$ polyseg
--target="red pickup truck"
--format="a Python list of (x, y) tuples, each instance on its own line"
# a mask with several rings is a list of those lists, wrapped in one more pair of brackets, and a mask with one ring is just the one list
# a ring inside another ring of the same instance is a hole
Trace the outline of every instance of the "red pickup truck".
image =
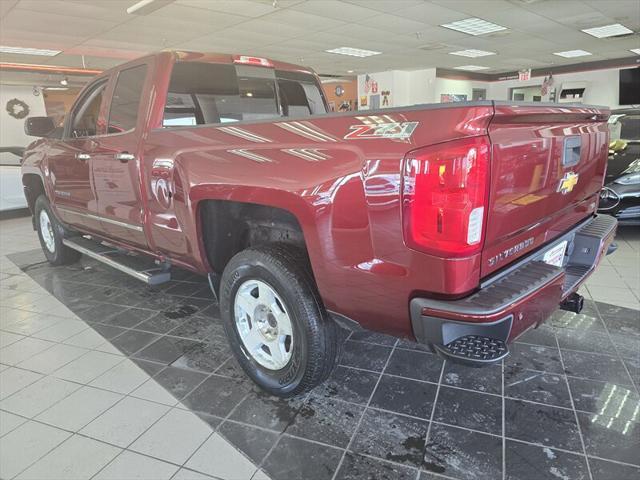
[[(291, 396), (312, 388), (330, 375), (338, 350), (336, 322), (417, 340), (449, 359), (477, 366), (499, 361), (508, 353), (508, 342), (547, 319), (557, 307), (579, 311), (582, 299), (575, 292), (610, 247), (617, 221), (595, 213), (604, 177), (608, 150), (607, 109), (585, 106), (483, 102), (424, 105), (364, 112), (329, 113), (317, 75), (307, 68), (256, 57), (162, 51), (97, 75), (79, 96), (61, 128), (44, 117), (26, 119), (26, 132), (41, 137), (26, 149), (22, 169), (25, 192), (46, 257), (56, 266), (76, 260), (82, 251), (155, 284), (168, 279), (171, 265), (209, 275), (232, 350), (247, 374), (264, 389), (276, 395)], [(155, 271), (131, 266), (132, 258), (155, 260)], [(128, 251), (126, 266), (113, 251)]]

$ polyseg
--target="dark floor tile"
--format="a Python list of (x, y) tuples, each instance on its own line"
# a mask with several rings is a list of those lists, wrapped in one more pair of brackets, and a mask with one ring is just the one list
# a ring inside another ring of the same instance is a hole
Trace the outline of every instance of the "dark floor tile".
[(508, 437), (536, 444), (564, 449), (574, 452), (581, 452), (581, 445), (578, 428), (573, 411), (556, 407), (535, 404), (518, 400), (505, 399), (505, 433)]
[(428, 345), (422, 344), (412, 340), (403, 338), (399, 338), (396, 344), (396, 348), (419, 351), (427, 353), (433, 353), (431, 349)]
[(370, 406), (403, 414), (429, 419), (431, 414), (434, 400), (437, 388), (436, 384), (412, 380), (404, 378), (383, 375), (378, 385), (371, 401)]
[[(147, 320), (156, 314), (157, 312), (150, 310), (135, 308), (134, 307), (119, 311), (115, 315), (111, 316), (105, 321), (101, 322), (105, 324), (126, 328), (131, 328)], [(157, 334), (162, 332), (153, 332)], [(115, 307), (119, 309), (121, 307)]]
[(311, 396), (302, 406), (286, 429), (287, 434), (308, 439), (343, 448), (347, 446), (360, 418), (364, 408), (353, 404), (323, 397)]
[(158, 340), (136, 353), (135, 356), (142, 359), (154, 361), (169, 365), (181, 357), (187, 352), (200, 344), (194, 341), (185, 339), (181, 339), (173, 337), (160, 337)]
[(616, 354), (613, 344), (609, 336), (606, 332), (599, 333), (579, 330), (564, 331), (559, 332), (557, 336), (559, 345), (562, 350), (571, 350), (589, 352), (602, 353), (612, 355)]
[(439, 391), (434, 412), (434, 421), (481, 431), (498, 435), (502, 435), (502, 399), (498, 396), (458, 389), (442, 386)]
[(593, 306), (590, 312), (583, 309), (582, 313), (578, 314), (571, 312), (561, 310), (557, 310), (545, 324), (555, 328), (558, 333), (566, 330), (571, 331), (584, 331), (600, 333), (606, 333), (606, 327)]
[(616, 333), (610, 333), (611, 340), (615, 346), (615, 351), (611, 353), (614, 355), (616, 350), (618, 355), (623, 358), (634, 359), (640, 359), (640, 336), (627, 335)]
[(475, 368), (447, 361), (445, 365), (442, 381), (442, 384), (487, 393), (501, 394), (502, 390), (502, 365), (491, 365), (480, 368)]
[(201, 412), (195, 412), (198, 417), (209, 425), (213, 430), (217, 430), (222, 423), (225, 419), (224, 418), (208, 414)]
[(417, 351), (395, 349), (387, 366), (385, 373), (396, 375), (408, 378), (433, 382), (437, 383), (440, 377), (443, 361), (440, 357), (430, 354)]
[(505, 370), (505, 384), (504, 396), (526, 400), (569, 408), (572, 408), (568, 389), (566, 379), (564, 375), (525, 370), (514, 367), (507, 367)]
[(612, 333), (616, 333), (626, 335), (640, 335), (640, 311), (623, 307), (600, 302), (596, 302), (598, 310), (608, 330)]
[(230, 418), (234, 420), (279, 432), (283, 432), (293, 420), (302, 405), (304, 397), (296, 397), (287, 399), (273, 396), (263, 391), (256, 388), (240, 403), (233, 413)]
[(301, 439), (285, 436), (280, 438), (277, 445), (263, 462), (262, 468), (272, 480), (290, 480), (294, 479), (315, 480), (330, 480), (338, 466), (342, 455), (342, 451), (331, 447), (324, 446)]
[(183, 337), (205, 342), (212, 341), (218, 341), (222, 339), (226, 340), (224, 329), (220, 321), (213, 318), (199, 316), (195, 316), (188, 319), (172, 330), (168, 333), (169, 335)]
[(137, 352), (153, 342), (160, 338), (160, 336), (151, 333), (132, 330), (128, 330), (119, 336), (111, 340), (111, 342), (114, 346), (127, 355), (131, 355)]
[(239, 380), (226, 378), (213, 375), (206, 380), (182, 400), (183, 404), (193, 411), (205, 413), (220, 417), (226, 417), (241, 401), (249, 392), (250, 388), (247, 383)]
[(510, 346), (510, 354), (505, 360), (505, 367), (517, 367), (521, 369), (526, 369), (542, 371), (553, 373), (563, 373), (559, 352), (557, 347), (548, 347), (515, 343)]
[(621, 385), (630, 385), (630, 378), (621, 360), (612, 356), (581, 352), (567, 351), (563, 351), (563, 357), (566, 375), (596, 380), (600, 380), (605, 379), (610, 382)]
[(236, 448), (245, 454), (254, 464), (258, 465), (265, 457), (278, 438), (278, 434), (261, 429), (228, 421), (227, 421), (219, 427), (218, 432), (232, 444)]
[(189, 393), (204, 380), (208, 377), (206, 374), (170, 366), (165, 368), (159, 373), (154, 378), (158, 383), (172, 394), (176, 399), (180, 400)]
[(597, 459), (589, 458), (589, 462), (593, 478), (593, 480), (638, 480), (640, 477), (640, 467), (629, 466)]
[(231, 355), (229, 347), (225, 344), (220, 345), (208, 343), (198, 342), (186, 350), (184, 354), (173, 362), (172, 366), (176, 367), (196, 370), (207, 373), (212, 373), (220, 368), (222, 365)]
[(234, 356), (230, 356), (215, 372), (216, 374), (222, 376), (239, 379), (243, 379), (247, 378), (246, 374), (237, 361)]
[[(568, 379), (576, 410), (581, 410), (586, 412), (595, 413), (605, 416), (614, 416), (626, 420), (630, 420), (637, 414), (635, 410), (640, 410), (640, 398), (631, 386), (621, 386), (606, 382), (575, 378), (568, 377)], [(640, 415), (635, 418), (640, 419)]]
[(207, 284), (208, 285), (201, 286), (195, 289), (191, 296), (191, 297), (205, 299), (213, 301), (215, 301), (215, 298), (213, 294), (209, 285)]
[(449, 476), (455, 478), (479, 480), (498, 479), (502, 478), (502, 438), (438, 424), (432, 424), (429, 441), (426, 447), (424, 458), (424, 470)]
[(138, 306), (154, 309), (154, 304), (147, 301), (154, 295), (148, 288), (143, 289), (129, 289), (119, 295), (112, 297), (109, 301), (110, 303), (129, 307)]
[(506, 480), (556, 480), (560, 479), (575, 480), (589, 480), (589, 475), (585, 457), (581, 454), (574, 454), (556, 450), (546, 447), (529, 445), (507, 439), (506, 444)]
[(185, 320), (182, 318), (169, 318), (163, 313), (156, 313), (152, 317), (136, 326), (136, 329), (154, 333), (165, 334), (181, 325)]
[(97, 324), (90, 324), (91, 328), (92, 328), (106, 339), (110, 340), (122, 334), (127, 331), (126, 329), (109, 325)]
[(103, 286), (105, 287), (95, 289), (91, 291), (87, 298), (97, 302), (110, 303), (112, 299), (123, 293), (125, 290), (120, 288), (116, 288), (108, 286)]
[(149, 375), (152, 377), (167, 367), (163, 364), (155, 362), (144, 360), (139, 359), (132, 357), (129, 359), (132, 361)]
[(397, 338), (392, 336), (380, 333), (367, 330), (356, 330), (358, 331), (353, 331), (348, 340), (365, 342), (387, 346), (391, 347), (395, 345)]
[(171, 286), (164, 291), (168, 294), (179, 296), (188, 297), (192, 296), (201, 286), (201, 285), (189, 282), (172, 282)]
[(622, 418), (578, 412), (578, 418), (584, 439), (587, 455), (633, 464), (640, 465), (640, 428), (640, 423)]
[(415, 480), (417, 472), (412, 468), (399, 465), (347, 452), (336, 476), (334, 480)]
[(519, 337), (516, 341), (520, 343), (525, 343), (543, 346), (556, 347), (555, 329), (550, 326), (542, 325), (542, 326), (535, 328), (529, 330)]
[(367, 403), (374, 389), (380, 375), (376, 373), (357, 370), (345, 367), (338, 366), (334, 370), (328, 380), (323, 383), (312, 391), (318, 395), (347, 401), (362, 404)]
[(118, 306), (106, 303), (98, 303), (91, 308), (84, 311), (82, 315), (78, 315), (84, 320), (88, 322), (110, 325), (110, 319), (120, 313), (126, 310), (126, 307)]
[(364, 342), (356, 342), (348, 340), (344, 344), (339, 362), (340, 365), (365, 369), (379, 372), (383, 369), (392, 350), (390, 347), (383, 346)]
[(369, 455), (419, 468), (423, 463), (423, 455), (425, 444), (425, 440), (429, 422), (375, 410), (367, 410), (355, 435), (350, 449), (354, 452)]

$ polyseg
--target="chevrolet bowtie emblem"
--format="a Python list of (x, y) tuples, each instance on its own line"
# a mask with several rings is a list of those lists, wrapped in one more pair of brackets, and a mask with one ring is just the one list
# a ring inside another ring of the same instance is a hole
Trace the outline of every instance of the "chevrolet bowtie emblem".
[(560, 181), (558, 188), (558, 192), (562, 193), (564, 195), (572, 191), (575, 186), (578, 182), (579, 174), (572, 172), (567, 172), (564, 176)]

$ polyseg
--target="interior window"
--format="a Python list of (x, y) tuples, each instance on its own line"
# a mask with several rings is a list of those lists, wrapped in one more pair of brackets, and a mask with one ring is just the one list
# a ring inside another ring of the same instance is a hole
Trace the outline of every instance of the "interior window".
[(128, 131), (134, 129), (136, 125), (141, 97), (147, 69), (147, 65), (142, 65), (121, 71), (118, 76), (111, 103), (108, 126), (108, 133), (118, 133)]
[(236, 121), (266, 119), (281, 116), (281, 110), (284, 115), (306, 115), (326, 112), (325, 107), (314, 77), (307, 74), (302, 77), (293, 77), (286, 71), (283, 75), (269, 68), (241, 65), (228, 65), (193, 62), (177, 62), (173, 69), (165, 108), (163, 126), (178, 126), (238, 122)]
[(106, 79), (103, 82), (95, 86), (83, 99), (79, 104), (75, 112), (72, 116), (71, 131), (71, 136), (77, 138), (81, 137), (94, 136), (97, 134), (97, 124), (106, 84)]

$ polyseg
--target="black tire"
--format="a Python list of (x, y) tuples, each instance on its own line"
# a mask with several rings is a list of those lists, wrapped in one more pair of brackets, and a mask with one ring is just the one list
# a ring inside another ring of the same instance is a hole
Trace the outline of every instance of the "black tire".
[[(326, 380), (336, 363), (338, 344), (336, 324), (327, 314), (317, 291), (305, 254), (295, 247), (286, 245), (270, 245), (247, 249), (235, 255), (226, 266), (221, 279), (220, 294), (220, 312), (227, 337), (234, 355), (247, 375), (264, 390), (279, 397), (292, 397), (308, 391)], [(283, 368), (276, 370), (266, 368), (256, 361), (247, 350), (239, 334), (235, 319), (235, 302), (237, 290), (248, 280), (258, 280), (266, 283), (275, 290), (284, 303), (292, 325), (291, 357)]]
[[(63, 244), (63, 239), (65, 236), (65, 229), (56, 218), (51, 209), (50, 204), (45, 195), (40, 195), (36, 200), (34, 206), (35, 224), (42, 249), (49, 263), (56, 266), (70, 264), (75, 262), (79, 259), (81, 255), (78, 251), (71, 249)], [(42, 212), (45, 212), (51, 226), (50, 233), (53, 237), (53, 250), (51, 250), (47, 244), (43, 235), (41, 218)]]

